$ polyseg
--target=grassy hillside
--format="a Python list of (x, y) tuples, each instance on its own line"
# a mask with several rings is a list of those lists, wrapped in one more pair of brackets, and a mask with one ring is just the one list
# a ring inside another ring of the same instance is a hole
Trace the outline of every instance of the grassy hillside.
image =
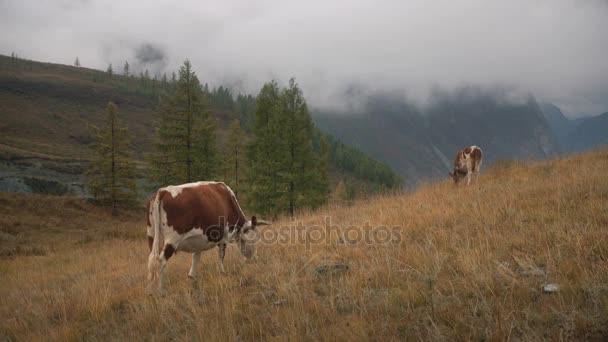
[[(23, 182), (23, 177), (42, 179), (43, 183), (54, 184), (58, 182), (70, 193), (85, 193), (83, 173), (91, 153), (89, 147), (93, 140), (92, 125), (100, 125), (105, 117), (105, 110), (109, 100), (117, 104), (119, 116), (128, 127), (139, 168), (145, 178), (145, 157), (154, 149), (155, 121), (159, 118), (156, 109), (160, 96), (170, 88), (170, 84), (138, 77), (110, 76), (105, 72), (86, 68), (16, 59), (0, 55), (0, 160), (0, 191), (8, 187), (14, 192), (13, 182)], [(389, 167), (370, 158), (353, 148), (333, 139), (330, 161), (331, 174), (334, 185), (342, 178), (355, 185), (359, 196), (364, 196), (391, 187), (384, 179), (393, 179), (398, 183), (398, 178)], [(255, 97), (241, 95), (234, 97), (227, 88), (220, 87), (208, 91), (208, 100), (211, 111), (218, 123), (218, 144), (223, 146), (230, 121), (237, 118), (250, 126), (255, 105)], [(358, 157), (357, 162), (368, 167), (364, 170), (345, 163), (335, 154), (336, 146), (349, 155)], [(60, 174), (48, 172), (48, 164), (57, 165), (69, 172)], [(75, 187), (80, 191), (69, 191)]]
[[(150, 297), (145, 290), (147, 252), (143, 211), (112, 219), (108, 213), (73, 198), (0, 194), (0, 225), (1, 229), (0, 288), (0, 336), (9, 340), (84, 340), (148, 339), (211, 340), (323, 339), (354, 340), (385, 339), (432, 340), (604, 340), (608, 339), (608, 199), (608, 150), (603, 150), (541, 162), (499, 162), (485, 170), (475, 186), (457, 188), (448, 181), (423, 186), (415, 193), (360, 202), (350, 207), (328, 207), (321, 211), (297, 215), (295, 222), (302, 222), (309, 234), (308, 240), (260, 245), (258, 262), (243, 264), (234, 245), (229, 247), (226, 262), (227, 274), (219, 275), (216, 250), (204, 254), (198, 280), (187, 279), (190, 257), (182, 252), (168, 262), (169, 288), (166, 297)], [(357, 241), (356, 232), (368, 222), (374, 227), (394, 227), (389, 243)], [(288, 231), (293, 222), (284, 218), (265, 230), (267, 239), (278, 231)], [(331, 217), (332, 235), (317, 244), (309, 240), (324, 231), (325, 217)], [(348, 272), (325, 272), (332, 263), (348, 264)], [(558, 293), (543, 293), (541, 285), (556, 283), (562, 287)], [(339, 239), (338, 232), (351, 232)]]

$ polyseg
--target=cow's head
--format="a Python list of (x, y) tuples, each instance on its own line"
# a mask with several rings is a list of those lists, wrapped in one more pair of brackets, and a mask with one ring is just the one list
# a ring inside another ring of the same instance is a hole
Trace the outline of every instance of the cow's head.
[(453, 180), (456, 185), (458, 184), (460, 180), (466, 176), (466, 173), (464, 173), (459, 170), (454, 170), (454, 171), (449, 173), (449, 175)]
[(262, 220), (257, 220), (256, 216), (252, 216), (252, 218), (250, 222), (244, 226), (240, 234), (239, 234), (237, 242), (239, 246), (241, 253), (245, 258), (247, 260), (254, 260), (256, 256), (257, 250), (257, 243), (259, 239), (259, 226), (265, 225), (269, 225), (270, 223), (266, 221)]

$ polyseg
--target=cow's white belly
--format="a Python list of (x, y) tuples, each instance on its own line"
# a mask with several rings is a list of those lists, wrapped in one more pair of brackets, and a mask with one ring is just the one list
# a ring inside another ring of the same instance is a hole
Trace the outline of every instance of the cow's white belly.
[(200, 229), (194, 229), (187, 233), (181, 240), (176, 248), (178, 251), (182, 251), (192, 253), (208, 250), (218, 245), (216, 244), (218, 243), (210, 242)]

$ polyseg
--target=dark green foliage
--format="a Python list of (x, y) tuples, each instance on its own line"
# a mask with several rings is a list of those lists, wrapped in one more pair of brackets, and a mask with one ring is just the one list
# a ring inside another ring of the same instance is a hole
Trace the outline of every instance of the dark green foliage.
[(342, 171), (350, 173), (359, 178), (364, 179), (376, 184), (379, 191), (383, 190), (396, 189), (402, 186), (402, 180), (388, 165), (372, 159), (359, 150), (348, 146), (344, 144), (332, 136), (319, 132), (321, 131), (315, 130), (315, 145), (318, 146), (323, 139), (327, 141), (329, 153), (328, 157), (332, 165)]
[(256, 102), (256, 98), (250, 95), (239, 94), (236, 99), (236, 109), (238, 113), (241, 124), (244, 130), (249, 133), (253, 131), (253, 124), (255, 120)]
[(289, 212), (292, 216), (297, 209), (317, 207), (325, 202), (328, 194), (327, 167), (327, 149), (322, 159), (313, 149), (312, 143), (314, 127), (302, 92), (292, 77), (287, 88), (279, 91), (277, 83), (273, 81), (264, 85), (258, 97), (256, 108), (255, 139), (250, 151), (251, 173), (251, 203), (255, 210), (261, 213), (272, 213)]
[(156, 146), (156, 151), (151, 161), (152, 168), (150, 176), (152, 185), (159, 186), (171, 184), (180, 184), (195, 181), (213, 179), (217, 174), (219, 161), (216, 150), (216, 120), (210, 116), (206, 109), (205, 101), (198, 78), (192, 69), (190, 62), (186, 61), (179, 71), (179, 79), (172, 94), (163, 98), (159, 107), (160, 119), (158, 130), (158, 142)]
[(214, 108), (227, 111), (232, 111), (235, 109), (235, 105), (233, 97), (230, 89), (221, 86), (218, 88), (214, 88), (210, 94), (211, 104)]
[(232, 189), (238, 196), (241, 186), (240, 186), (243, 181), (244, 170), (246, 162), (245, 155), (244, 134), (239, 121), (235, 119), (232, 122), (229, 127), (227, 140), (225, 144), (224, 158), (224, 180)]
[(249, 204), (255, 211), (263, 214), (280, 211), (279, 199), (281, 194), (279, 190), (279, 185), (275, 176), (281, 167), (281, 163), (274, 155), (274, 144), (276, 140), (278, 126), (275, 123), (276, 119), (279, 114), (280, 96), (280, 91), (278, 85), (275, 81), (271, 82), (264, 84), (257, 97), (255, 116), (255, 125), (254, 127), (255, 139), (249, 147), (249, 162), (248, 177), (250, 181), (250, 195)]
[(131, 156), (129, 136), (126, 126), (123, 126), (117, 116), (117, 106), (111, 102), (107, 105), (107, 119), (102, 127), (96, 129), (96, 139), (93, 145), (92, 157), (87, 174), (88, 175), (89, 189), (96, 201), (102, 204), (112, 206), (112, 214), (116, 214), (119, 207), (133, 206), (137, 198), (135, 178), (135, 168)]
[[(83, 68), (67, 67), (55, 64), (34, 62), (18, 58), (13, 52), (13, 56), (0, 56), (0, 67), (12, 76), (1, 78), (2, 86), (6, 89), (33, 94), (34, 98), (53, 97), (61, 109), (70, 115), (70, 126), (62, 125), (57, 131), (67, 130), (65, 139), (60, 135), (54, 136), (66, 146), (77, 147), (82, 145), (71, 145), (77, 137), (80, 144), (86, 144), (86, 140), (79, 140), (89, 133), (79, 131), (78, 126), (73, 124), (81, 115), (79, 111), (87, 113), (86, 121), (95, 121), (98, 117), (95, 113), (95, 101), (100, 96), (120, 101), (122, 110), (128, 110), (129, 116), (125, 117), (133, 134), (134, 146), (137, 150), (137, 157), (150, 156), (155, 149), (154, 134), (150, 134), (150, 121), (156, 123), (157, 129), (160, 125), (159, 115), (168, 105), (169, 99), (173, 97), (177, 89), (177, 73), (174, 82), (170, 81), (172, 73), (170, 71), (153, 85), (153, 81), (145, 78), (144, 72), (135, 72), (129, 64), (129, 78), (122, 75), (124, 68), (110, 79), (105, 71)], [(389, 188), (390, 181), (384, 181), (392, 177), (382, 176), (388, 168), (375, 161), (363, 161), (369, 158), (329, 136), (325, 136), (328, 144), (328, 166), (332, 181), (330, 186), (333, 190), (340, 179), (344, 179), (346, 188), (355, 189), (357, 198)], [(222, 141), (227, 143), (229, 134), (226, 128), (231, 120), (238, 119), (248, 141), (252, 138), (256, 130), (256, 96), (240, 94), (233, 101), (235, 107), (231, 110), (224, 110), (209, 106), (210, 111), (218, 117)], [(249, 203), (251, 188), (255, 184), (248, 177), (253, 173), (246, 160), (243, 167), (239, 166), (239, 198), (244, 204)], [(309, 164), (317, 166), (317, 173), (321, 168), (321, 133), (313, 127), (313, 157), (318, 159)], [(210, 165), (221, 172), (225, 180), (234, 187), (229, 175), (219, 168), (220, 161), (216, 154), (216, 161)], [(262, 163), (274, 160), (273, 147), (273, 140), (270, 140), (268, 152)], [(214, 136), (214, 120), (207, 128), (206, 136)], [(203, 98), (213, 96), (206, 84), (203, 88)], [(278, 213), (286, 209), (272, 209), (273, 203), (280, 203), (271, 199), (269, 212)], [(218, 94), (232, 94), (224, 87), (220, 92), (219, 87), (214, 91)], [(40, 126), (53, 126), (46, 117), (46, 121), (42, 120)], [(282, 191), (268, 191), (269, 196), (276, 194), (280, 195)], [(51, 79), (45, 76), (50, 74), (63, 76)], [(77, 103), (79, 107), (78, 111), (69, 107)], [(155, 186), (167, 184), (164, 180), (153, 185)], [(270, 164), (269, 170), (280, 170)], [(277, 97), (281, 96), (281, 90), (277, 87)], [(270, 180), (277, 181), (269, 171)], [(147, 162), (157, 157), (155, 152), (153, 158), (146, 158)], [(40, 134), (38, 141), (46, 142)], [(155, 178), (148, 173), (145, 178)], [(230, 100), (223, 101), (230, 106)], [(251, 151), (246, 145), (245, 152)], [(279, 106), (279, 98), (274, 105)], [(33, 113), (29, 118), (37, 118)], [(372, 167), (377, 164), (384, 167)], [(264, 187), (268, 185), (262, 185), (256, 191)], [(67, 79), (68, 82), (56, 81)], [(245, 153), (247, 160), (250, 153)], [(46, 108), (54, 106), (45, 104)], [(384, 183), (376, 183), (379, 179)], [(28, 72), (33, 69), (34, 73)]]

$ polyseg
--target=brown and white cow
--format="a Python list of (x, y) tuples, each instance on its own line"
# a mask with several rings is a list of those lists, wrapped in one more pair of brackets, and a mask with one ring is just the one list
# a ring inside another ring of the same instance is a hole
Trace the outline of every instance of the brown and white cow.
[(459, 151), (456, 155), (454, 162), (454, 167), (453, 171), (449, 173), (450, 177), (454, 180), (455, 184), (458, 184), (460, 180), (466, 177), (468, 186), (470, 184), (472, 175), (475, 174), (478, 176), (482, 162), (482, 150), (477, 146), (471, 146), (463, 149)]
[(247, 259), (254, 259), (256, 252), (257, 226), (269, 223), (261, 220), (257, 221), (255, 216), (248, 220), (241, 209), (233, 192), (227, 185), (221, 182), (197, 182), (174, 186), (168, 186), (160, 189), (150, 197), (147, 208), (148, 218), (147, 234), (150, 253), (148, 261), (149, 281), (153, 282), (157, 280), (160, 289), (163, 289), (164, 272), (168, 259), (177, 251), (192, 253), (192, 262), (188, 277), (194, 277), (202, 252), (219, 246), (220, 271), (224, 272), (223, 260), (227, 243), (236, 241), (239, 245), (242, 255)]

